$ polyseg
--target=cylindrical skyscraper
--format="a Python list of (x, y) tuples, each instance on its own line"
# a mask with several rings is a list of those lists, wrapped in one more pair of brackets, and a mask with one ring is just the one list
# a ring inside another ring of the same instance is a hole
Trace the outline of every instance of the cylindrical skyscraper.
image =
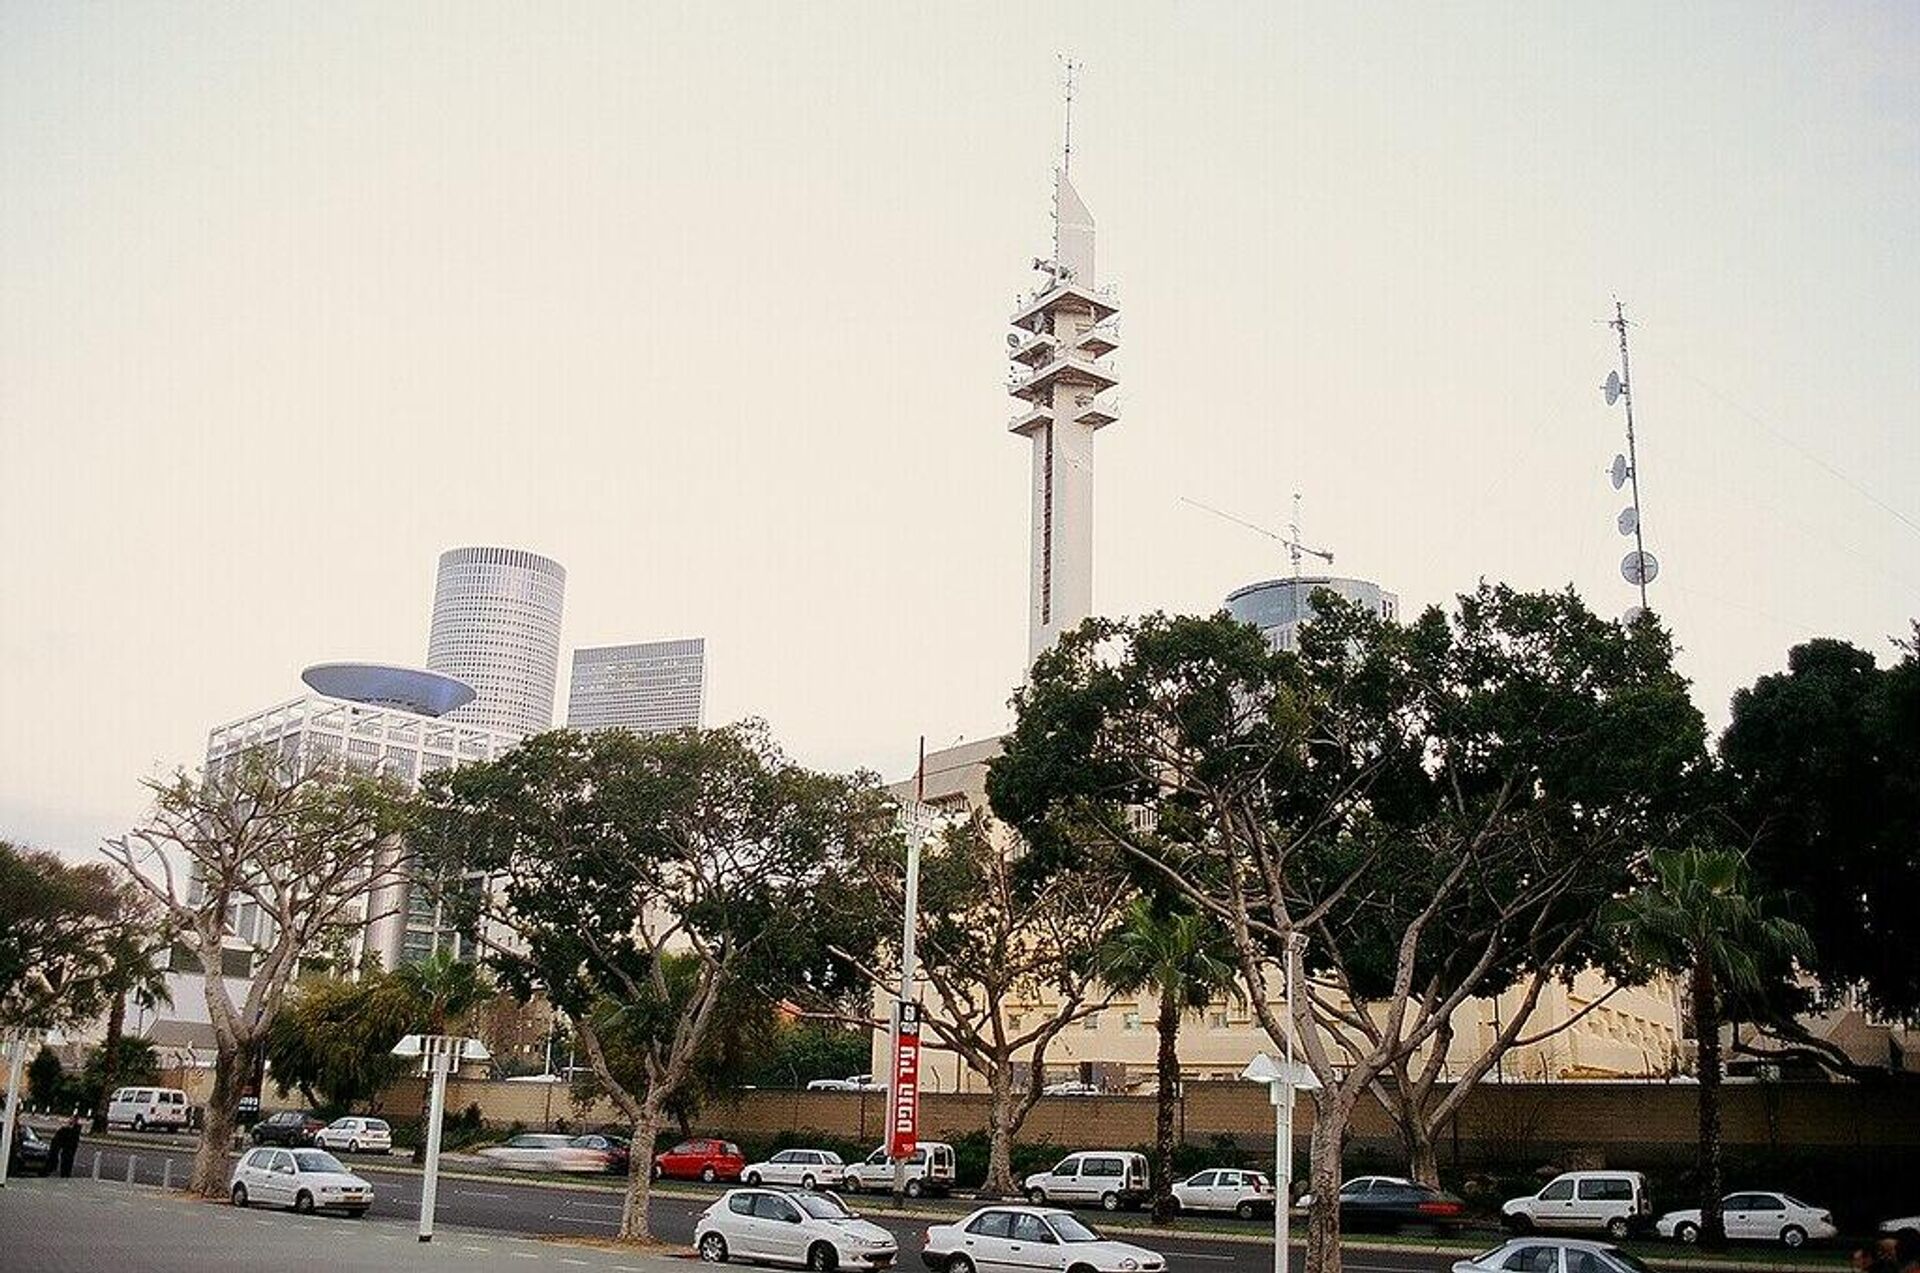
[(559, 646), (566, 572), (556, 561), (524, 550), (493, 547), (467, 547), (448, 550), (439, 559), (426, 666), (462, 680), (477, 692), (473, 702), (449, 712), (446, 718), (526, 735), (552, 729)]

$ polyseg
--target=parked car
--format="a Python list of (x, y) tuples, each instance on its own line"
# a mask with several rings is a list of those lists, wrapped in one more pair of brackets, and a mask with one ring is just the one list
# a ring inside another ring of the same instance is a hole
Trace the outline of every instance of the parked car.
[[(918, 1198), (925, 1194), (945, 1195), (954, 1186), (956, 1172), (956, 1158), (953, 1146), (949, 1143), (922, 1141), (907, 1162), (904, 1190), (908, 1197)], [(843, 1177), (843, 1189), (856, 1193), (871, 1190), (886, 1192), (891, 1190), (894, 1178), (894, 1163), (886, 1147), (881, 1147), (860, 1162), (846, 1167)]]
[(1920, 1214), (1891, 1218), (1881, 1222), (1878, 1227), (1879, 1234), (1898, 1238), (1904, 1237), (1913, 1242), (1920, 1242)]
[(291, 1147), (302, 1147), (314, 1145), (319, 1134), (326, 1130), (328, 1123), (308, 1111), (296, 1110), (278, 1111), (255, 1123), (249, 1132), (253, 1145), (275, 1145)]
[(13, 1140), (8, 1158), (8, 1173), (14, 1175), (37, 1174), (43, 1176), (51, 1175), (55, 1165), (55, 1155), (50, 1141), (45, 1138), (24, 1122), (16, 1122)]
[(1451, 1267), (1453, 1273), (1651, 1273), (1649, 1267), (1636, 1256), (1609, 1243), (1578, 1239), (1523, 1237), (1514, 1239), (1468, 1260), (1457, 1261)]
[[(1830, 1212), (1781, 1193), (1771, 1192), (1735, 1192), (1722, 1198), (1723, 1226), (1728, 1239), (1776, 1241), (1795, 1249), (1810, 1240), (1827, 1241), (1838, 1235)], [(1699, 1241), (1702, 1213), (1696, 1208), (1665, 1213), (1655, 1223), (1658, 1235), (1690, 1244)]]
[(736, 1144), (718, 1140), (701, 1138), (684, 1141), (656, 1155), (652, 1169), (654, 1178), (698, 1179), (709, 1182), (721, 1180), (739, 1181), (746, 1165), (744, 1158)]
[(1652, 1207), (1647, 1181), (1641, 1173), (1625, 1171), (1578, 1171), (1558, 1174), (1536, 1194), (1507, 1201), (1502, 1207), (1502, 1219), (1516, 1234), (1551, 1229), (1601, 1230), (1616, 1241), (1651, 1223)]
[(1150, 1181), (1147, 1161), (1143, 1153), (1118, 1151), (1092, 1151), (1071, 1154), (1048, 1171), (1029, 1175), (1023, 1183), (1024, 1193), (1036, 1207), (1051, 1202), (1099, 1203), (1105, 1210), (1115, 1211), (1124, 1206), (1136, 1207), (1150, 1195)]
[(230, 1196), (235, 1206), (243, 1208), (255, 1203), (293, 1208), (296, 1212), (310, 1213), (316, 1210), (341, 1210), (358, 1217), (373, 1204), (373, 1188), (366, 1180), (349, 1172), (333, 1155), (321, 1149), (264, 1147), (250, 1150), (237, 1162), (230, 1179)]
[(513, 1137), (501, 1144), (480, 1149), (479, 1156), (496, 1165), (515, 1170), (563, 1172), (568, 1173), (594, 1173), (606, 1170), (606, 1158), (601, 1152), (576, 1146), (573, 1137), (556, 1133), (525, 1133)]
[(885, 1085), (875, 1082), (872, 1074), (859, 1074), (840, 1078), (827, 1078), (812, 1080), (807, 1085), (807, 1091), (863, 1091), (868, 1092), (885, 1090)]
[(702, 1261), (755, 1260), (804, 1266), (825, 1273), (844, 1268), (877, 1270), (890, 1268), (897, 1260), (898, 1243), (887, 1230), (857, 1217), (835, 1195), (823, 1193), (792, 1193), (771, 1189), (742, 1188), (730, 1190), (700, 1215), (695, 1224), (695, 1246)]
[(767, 1160), (747, 1165), (741, 1176), (747, 1185), (772, 1184), (798, 1185), (809, 1190), (817, 1188), (837, 1188), (842, 1182), (845, 1166), (838, 1154), (831, 1151), (808, 1149), (787, 1149), (775, 1153)]
[(1079, 1080), (1065, 1080), (1045, 1085), (1042, 1090), (1043, 1096), (1090, 1096), (1102, 1094), (1103, 1089), (1095, 1084)]
[(1068, 1211), (1035, 1206), (1006, 1205), (981, 1208), (957, 1223), (932, 1226), (926, 1231), (921, 1258), (932, 1273), (1031, 1273), (1035, 1270), (1090, 1270), (1094, 1273), (1153, 1273), (1166, 1267), (1161, 1255), (1144, 1247), (1104, 1238)]
[(1272, 1216), (1276, 1203), (1276, 1197), (1268, 1178), (1260, 1172), (1231, 1169), (1206, 1169), (1174, 1184), (1170, 1189), (1177, 1205), (1182, 1211), (1215, 1212), (1230, 1212), (1245, 1220), (1264, 1214)]
[(592, 1132), (573, 1137), (570, 1143), (573, 1147), (596, 1152), (603, 1156), (603, 1170), (611, 1174), (625, 1174), (630, 1168), (630, 1142), (624, 1137), (602, 1132)]
[(389, 1124), (378, 1118), (354, 1116), (336, 1119), (314, 1134), (312, 1143), (321, 1148), (356, 1153), (363, 1152), (389, 1154), (392, 1148), (391, 1129)]
[(1466, 1204), (1458, 1196), (1418, 1183), (1374, 1180), (1352, 1190), (1343, 1188), (1338, 1197), (1342, 1228), (1397, 1230), (1411, 1224), (1427, 1225), (1438, 1234), (1452, 1233), (1466, 1217)]
[[(1350, 1191), (1368, 1189), (1382, 1185), (1409, 1185), (1414, 1183), (1411, 1179), (1399, 1176), (1372, 1175), (1352, 1178), (1341, 1184), (1340, 1192), (1343, 1196)], [(1301, 1208), (1311, 1208), (1313, 1195), (1309, 1192), (1301, 1195), (1296, 1201), (1294, 1205)]]
[(108, 1101), (107, 1126), (126, 1126), (137, 1132), (152, 1129), (185, 1129), (189, 1122), (186, 1093), (182, 1089), (150, 1087), (124, 1087), (114, 1091)]

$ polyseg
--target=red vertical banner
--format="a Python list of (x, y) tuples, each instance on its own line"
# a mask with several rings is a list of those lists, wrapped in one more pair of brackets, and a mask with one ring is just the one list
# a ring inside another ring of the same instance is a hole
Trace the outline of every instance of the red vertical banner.
[(899, 1007), (900, 1019), (897, 1047), (893, 1058), (892, 1079), (889, 1094), (890, 1119), (889, 1154), (894, 1159), (909, 1159), (918, 1147), (918, 1075), (920, 1054), (918, 1004), (904, 1003)]

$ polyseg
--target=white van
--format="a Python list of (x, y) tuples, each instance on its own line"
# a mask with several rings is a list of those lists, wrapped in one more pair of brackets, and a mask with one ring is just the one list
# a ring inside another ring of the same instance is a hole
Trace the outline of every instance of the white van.
[(1559, 1174), (1536, 1194), (1507, 1201), (1502, 1207), (1502, 1219), (1511, 1230), (1522, 1234), (1536, 1230), (1598, 1230), (1617, 1240), (1650, 1224), (1653, 1215), (1647, 1179), (1637, 1171), (1578, 1171)]
[(107, 1122), (109, 1126), (126, 1126), (137, 1132), (157, 1128), (170, 1130), (187, 1128), (188, 1123), (188, 1106), (185, 1092), (180, 1089), (148, 1087), (127, 1087), (113, 1091), (108, 1105)]
[[(908, 1197), (918, 1198), (925, 1194), (945, 1195), (953, 1188), (956, 1175), (956, 1159), (953, 1145), (943, 1142), (921, 1141), (907, 1163), (904, 1188)], [(849, 1192), (890, 1191), (894, 1177), (893, 1164), (886, 1147), (874, 1151), (865, 1159), (846, 1168), (842, 1187)]]
[(1034, 1206), (1043, 1206), (1052, 1203), (1098, 1203), (1107, 1211), (1117, 1211), (1123, 1206), (1136, 1207), (1150, 1196), (1150, 1181), (1147, 1159), (1142, 1153), (1121, 1151), (1089, 1151), (1069, 1155), (1050, 1170), (1028, 1176), (1023, 1183), (1026, 1196)]

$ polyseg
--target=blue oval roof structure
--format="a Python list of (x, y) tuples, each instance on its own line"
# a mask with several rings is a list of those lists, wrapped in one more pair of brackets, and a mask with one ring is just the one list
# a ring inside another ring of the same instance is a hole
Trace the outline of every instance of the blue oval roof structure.
[(316, 692), (329, 697), (378, 706), (393, 707), (429, 717), (439, 717), (474, 700), (477, 691), (467, 683), (449, 675), (423, 669), (364, 662), (337, 662), (312, 665), (302, 673), (302, 680)]

